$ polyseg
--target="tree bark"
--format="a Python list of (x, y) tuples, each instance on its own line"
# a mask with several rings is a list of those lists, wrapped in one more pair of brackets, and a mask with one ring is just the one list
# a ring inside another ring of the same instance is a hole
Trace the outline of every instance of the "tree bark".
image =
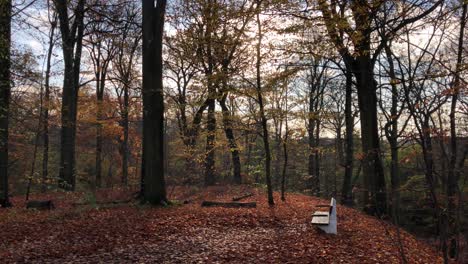
[(389, 65), (389, 75), (391, 79), (391, 101), (392, 101), (390, 113), (389, 128), (385, 132), (387, 136), (389, 143), (391, 151), (391, 164), (390, 168), (391, 186), (391, 198), (392, 202), (391, 207), (391, 212), (396, 225), (399, 221), (399, 212), (400, 190), (399, 192), (400, 184), (399, 166), (398, 143), (398, 98), (398, 89), (395, 83), (396, 79), (396, 75), (391, 51), (389, 45), (386, 45), (385, 50), (386, 55)]
[(44, 90), (43, 111), (42, 115), (43, 115), (42, 131), (43, 139), (43, 149), (42, 172), (42, 181), (41, 192), (46, 192), (47, 186), (48, 171), (49, 149), (49, 119), (50, 97), (50, 83), (51, 61), (53, 53), (54, 43), (55, 30), (57, 26), (57, 16), (54, 12), (53, 16), (53, 20), (51, 22), (51, 27), (49, 37), (49, 45), (48, 49), (46, 66), (45, 77)]
[(352, 192), (353, 163), (354, 144), (353, 140), (354, 122), (354, 116), (352, 110), (352, 73), (348, 69), (345, 73), (346, 77), (345, 114), (346, 137), (345, 152), (345, 173), (341, 197), (342, 201), (341, 202), (346, 205), (353, 205)]
[(361, 121), (361, 130), (362, 148), (364, 156), (363, 163), (363, 169), (364, 185), (366, 188), (363, 192), (363, 201), (366, 206), (364, 210), (371, 214), (383, 215), (386, 211), (386, 191), (384, 174), (381, 160), (380, 147), (380, 140), (378, 132), (377, 107), (376, 84), (373, 72), (373, 64), (368, 53), (371, 47), (367, 47), (362, 51), (363, 55), (358, 56), (356, 60), (356, 66), (353, 71), (356, 77)]
[(129, 109), (129, 88), (127, 84), (124, 88), (124, 107), (122, 115), (123, 138), (122, 144), (121, 145), (122, 167), (122, 182), (123, 186), (128, 186), (128, 168), (129, 150), (128, 146), (129, 136), (129, 113), (128, 115)]
[(143, 200), (152, 204), (163, 204), (167, 203), (166, 190), (164, 174), (165, 170), (164, 165), (164, 112), (162, 51), (163, 41), (164, 21), (166, 6), (166, 0), (143, 0), (143, 112), (143, 147), (142, 170), (142, 188)]
[(310, 71), (308, 102), (308, 125), (307, 129), (308, 135), (308, 145), (309, 149), (308, 158), (308, 172), (309, 178), (308, 187), (310, 190), (312, 195), (319, 196), (320, 194), (320, 159), (318, 145), (319, 147), (320, 128), (321, 124), (318, 116), (323, 104), (323, 92), (324, 86), (321, 84), (324, 71), (323, 69), (319, 71), (321, 59), (316, 59)]
[(209, 104), (208, 102), (207, 132), (205, 154), (205, 186), (210, 186), (215, 184), (215, 151), (216, 129), (215, 104), (215, 98), (214, 91), (209, 91), (210, 95)]
[[(120, 87), (116, 86), (116, 92), (118, 96), (120, 109), (120, 115), (121, 119), (119, 123), (123, 131), (123, 139), (118, 139), (120, 143), (119, 150), (122, 162), (122, 175), (121, 182), (123, 186), (128, 186), (128, 166), (130, 153), (129, 148), (129, 122), (130, 100), (130, 90), (132, 87), (132, 82), (136, 79), (133, 73), (133, 69), (135, 66), (135, 56), (140, 46), (141, 36), (141, 30), (136, 20), (138, 18), (136, 6), (132, 5), (122, 11), (124, 11), (125, 21), (122, 33), (113, 41), (117, 41), (116, 45), (115, 56), (112, 56), (113, 62), (119, 81), (122, 86)], [(138, 162), (136, 162), (136, 166), (138, 166)], [(138, 170), (136, 169), (136, 176)]]
[[(453, 84), (452, 93), (452, 99), (449, 117), (450, 121), (450, 156), (447, 180), (447, 188), (446, 192), (448, 201), (448, 223), (449, 235), (457, 234), (460, 232), (459, 227), (459, 221), (455, 219), (455, 215), (459, 214), (459, 210), (457, 210), (457, 204), (456, 200), (459, 189), (458, 183), (459, 179), (457, 169), (457, 143), (456, 120), (457, 103), (461, 88), (460, 75), (463, 65), (462, 65), (464, 41), (464, 33), (467, 21), (467, 1), (463, 1), (462, 10), (462, 15), (460, 18), (460, 31), (458, 41), (457, 58), (457, 62)], [(453, 248), (455, 248), (453, 258), (457, 255), (458, 243), (454, 238), (452, 241)], [(460, 199), (459, 203), (462, 203)]]
[(11, 62), (10, 58), (11, 36), (11, 11), (12, 5), (10, 0), (6, 0), (4, 1), (0, 1), (0, 207), (10, 207), (11, 205), (9, 198), (8, 165), (8, 140), (9, 118), (9, 108), (11, 89), (11, 77), (10, 72)]
[[(96, 172), (95, 179), (95, 187), (99, 188), (102, 187), (102, 144), (103, 146), (102, 137), (102, 132), (103, 126), (102, 128), (103, 110), (103, 101), (104, 89), (103, 85), (105, 82), (105, 80), (101, 82), (101, 78), (100, 69), (96, 73), (96, 97), (97, 101), (96, 124), (96, 141), (95, 174)], [(98, 63), (98, 69), (100, 66)]]
[(314, 192), (316, 196), (320, 196), (320, 190), (321, 192), (320, 185), (320, 153), (319, 149), (320, 143), (320, 132), (321, 124), (320, 120), (316, 120), (315, 125), (316, 125), (315, 130), (314, 151), (315, 149), (314, 156)]
[(228, 140), (230, 150), (232, 158), (233, 168), (234, 173), (233, 174), (233, 180), (235, 184), (242, 184), (241, 171), (241, 166), (239, 150), (234, 134), (232, 122), (232, 117), (228, 108), (226, 105), (227, 93), (226, 93), (219, 102), (222, 110), (223, 122), (225, 130), (226, 137)]
[[(108, 67), (113, 57), (113, 49), (111, 46), (114, 44), (110, 41), (106, 42), (106, 47), (102, 47), (102, 37), (98, 35), (96, 39), (93, 40), (91, 35), (90, 52), (90, 56), (93, 62), (94, 66), (96, 89), (96, 104), (97, 108), (96, 115), (96, 139), (95, 176), (95, 182), (93, 187), (102, 188), (102, 168), (103, 132), (103, 123), (104, 113), (103, 115), (105, 84), (106, 84)], [(99, 32), (91, 32), (91, 34), (102, 34)], [(105, 48), (107, 52), (104, 52)]]
[(260, 2), (261, 1), (257, 0), (257, 5), (258, 11), (256, 15), (257, 20), (258, 32), (258, 41), (256, 49), (257, 54), (256, 69), (256, 89), (259, 108), (261, 119), (262, 130), (264, 147), (265, 151), (265, 174), (267, 187), (268, 201), (269, 205), (274, 205), (273, 193), (271, 179), (271, 154), (269, 140), (269, 134), (268, 130), (267, 119), (265, 113), (262, 91), (261, 78), (261, 42), (263, 37), (260, 16)]
[(64, 74), (62, 98), (61, 117), (61, 136), (59, 182), (60, 186), (66, 190), (74, 191), (76, 186), (75, 159), (75, 148), (76, 126), (79, 80), (84, 26), (85, 0), (79, 0), (74, 11), (74, 19), (72, 24), (70, 25), (68, 12), (69, 8), (66, 1), (54, 0), (59, 19), (62, 38), (62, 45), (64, 65)]

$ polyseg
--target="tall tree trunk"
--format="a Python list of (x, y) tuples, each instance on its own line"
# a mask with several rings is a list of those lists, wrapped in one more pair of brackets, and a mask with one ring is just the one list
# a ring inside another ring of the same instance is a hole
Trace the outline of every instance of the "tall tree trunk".
[(432, 202), (433, 202), (432, 206), (435, 214), (434, 219), (436, 219), (441, 243), (442, 250), (444, 258), (444, 263), (448, 263), (447, 254), (448, 250), (447, 245), (447, 216), (440, 207), (436, 191), (437, 190), (437, 186), (434, 175), (434, 164), (433, 149), (431, 132), (429, 123), (430, 117), (429, 115), (426, 115), (421, 123), (421, 142), (423, 155), (425, 166), (425, 175), (426, 181), (428, 185), (428, 192), (427, 196), (431, 197)]
[(121, 144), (122, 166), (122, 185), (127, 187), (128, 183), (128, 167), (129, 151), (128, 147), (129, 131), (129, 91), (128, 85), (127, 84), (124, 88), (124, 107), (122, 115), (123, 138), (123, 140)]
[[(74, 191), (76, 182), (75, 175), (75, 136), (76, 132), (77, 94), (78, 93), (75, 89), (73, 82), (68, 81), (64, 81), (64, 87), (69, 87), (73, 89), (64, 89), (62, 100), (62, 118), (61, 141), (61, 146), (60, 150), (61, 154), (60, 164), (60, 172), (59, 172), (61, 183), (61, 187), (67, 190)], [(65, 73), (65, 78), (67, 79), (71, 78), (70, 74)]]
[(344, 164), (344, 158), (343, 147), (342, 128), (341, 126), (338, 126), (336, 132), (336, 143), (337, 161), (340, 166)]
[(315, 158), (316, 154), (315, 145), (315, 132), (314, 132), (316, 125), (315, 126), (316, 121), (314, 117), (312, 117), (313, 107), (312, 96), (310, 96), (309, 108), (308, 133), (308, 171), (309, 183), (309, 187), (311, 191), (311, 194), (316, 196), (319, 195), (320, 189), (319, 183), (315, 174)]
[(205, 35), (205, 39), (207, 58), (207, 65), (205, 69), (205, 74), (207, 81), (208, 98), (207, 103), (208, 110), (207, 121), (207, 130), (204, 165), (205, 169), (205, 177), (204, 182), (206, 186), (214, 185), (216, 180), (215, 177), (215, 149), (216, 131), (215, 102), (217, 95), (216, 86), (219, 82), (214, 75), (214, 70), (215, 64), (212, 44), (214, 40), (213, 34), (215, 19), (215, 7), (214, 5), (215, 1), (208, 1), (208, 15)]
[[(351, 67), (355, 78), (356, 76), (358, 100), (360, 111), (362, 148), (364, 156), (363, 165), (364, 184), (363, 199), (365, 205), (365, 209), (368, 213), (380, 215), (386, 213), (386, 191), (384, 173), (381, 160), (379, 136), (378, 132), (377, 107), (376, 84), (374, 78), (374, 62), (372, 58), (371, 41), (371, 33), (375, 30), (373, 27), (373, 16), (370, 11), (382, 4), (383, 2), (376, 3), (376, 6), (369, 5), (364, 1), (353, 1), (349, 5), (355, 26), (352, 40), (354, 47), (353, 53), (358, 55), (356, 56), (352, 55), (350, 51), (344, 43), (344, 31), (350, 28), (349, 24), (341, 28), (341, 18), (346, 20), (344, 6), (342, 13), (338, 15), (336, 9), (336, 4), (329, 5), (328, 1), (319, 0), (319, 9), (321, 10), (328, 33), (346, 64)], [(424, 13), (419, 16), (423, 16), (428, 13)], [(402, 23), (409, 23), (406, 20)], [(438, 4), (430, 8), (435, 8)]]
[(320, 196), (320, 153), (319, 149), (320, 141), (320, 132), (321, 124), (320, 120), (315, 121), (316, 126), (315, 131), (314, 150), (315, 150), (314, 155), (314, 175), (315, 179), (314, 180), (314, 184), (315, 192), (316, 196)]
[(344, 163), (343, 145), (341, 121), (340, 122), (337, 127), (336, 132), (336, 136), (335, 149), (336, 147), (335, 164), (334, 182), (333, 197), (335, 197), (338, 193), (337, 188), (337, 175), (339, 172), (341, 167)]
[(286, 133), (285, 137), (283, 141), (283, 153), (284, 159), (281, 182), (281, 200), (284, 201), (285, 201), (285, 192), (286, 178), (288, 162), (288, 151), (287, 146), (288, 142), (288, 130), (286, 127)]
[(391, 80), (392, 106), (391, 104), (389, 129), (386, 128), (386, 133), (389, 143), (391, 151), (391, 164), (390, 168), (391, 184), (391, 198), (392, 202), (391, 207), (391, 211), (395, 224), (399, 225), (398, 224), (399, 220), (399, 209), (400, 193), (399, 191), (400, 185), (399, 164), (398, 147), (398, 89), (395, 83), (396, 77), (393, 61), (391, 50), (389, 45), (386, 45), (385, 50), (386, 55), (389, 65), (389, 73)]
[(48, 49), (46, 67), (44, 88), (43, 111), (42, 115), (43, 115), (42, 131), (43, 139), (43, 149), (42, 172), (42, 177), (41, 192), (46, 192), (47, 186), (48, 170), (49, 148), (49, 119), (50, 97), (50, 82), (51, 62), (53, 53), (54, 43), (55, 30), (57, 26), (57, 16), (54, 12), (53, 16), (53, 20), (51, 22), (51, 27), (49, 37), (49, 45)]
[(143, 147), (142, 170), (142, 188), (143, 200), (153, 204), (167, 203), (166, 190), (164, 174), (165, 170), (164, 165), (164, 108), (163, 85), (163, 72), (162, 51), (163, 41), (164, 21), (166, 6), (166, 0), (143, 0)]
[[(457, 62), (454, 79), (452, 93), (452, 99), (449, 117), (450, 119), (450, 153), (449, 168), (447, 178), (447, 188), (446, 192), (448, 200), (448, 213), (449, 235), (457, 234), (460, 232), (457, 221), (454, 216), (457, 215), (457, 205), (456, 200), (459, 190), (458, 181), (459, 181), (458, 177), (459, 173), (456, 172), (457, 162), (457, 143), (456, 120), (457, 103), (461, 88), (460, 76), (463, 65), (462, 65), (464, 41), (464, 33), (467, 21), (467, 8), (468, 2), (463, 0), (462, 15), (460, 19), (460, 30), (458, 42), (457, 58)], [(451, 243), (453, 244), (455, 249), (451, 257), (456, 257), (458, 249), (457, 240), (453, 239)], [(463, 202), (459, 201), (460, 205)]]
[(319, 152), (318, 148), (319, 144), (320, 124), (319, 118), (318, 116), (320, 107), (323, 100), (323, 91), (321, 87), (321, 82), (323, 71), (319, 72), (319, 66), (320, 60), (317, 60), (311, 69), (310, 78), (308, 100), (308, 125), (307, 129), (308, 135), (308, 145), (309, 149), (308, 154), (308, 170), (309, 180), (308, 187), (310, 190), (312, 195), (319, 196), (320, 194), (320, 183)]
[(215, 98), (214, 91), (210, 91), (210, 97), (208, 105), (207, 135), (206, 139), (205, 158), (205, 185), (210, 186), (215, 184), (215, 151), (216, 129), (215, 104)]
[[(102, 128), (103, 112), (103, 104), (104, 86), (105, 80), (101, 80), (101, 74), (99, 69), (96, 73), (96, 97), (97, 101), (96, 124), (96, 151), (95, 156), (96, 154), (95, 161), (95, 187), (99, 188), (102, 187), (102, 144), (103, 146), (102, 137), (102, 132), (103, 126)], [(100, 66), (98, 63), (98, 69)]]
[(0, 1), (0, 205), (2, 208), (12, 206), (9, 201), (8, 162), (8, 139), (9, 117), (9, 106), (11, 90), (10, 83), (10, 68), (11, 64), (10, 55), (11, 38), (10, 34), (11, 30), (11, 10), (12, 6), (10, 0)]
[[(96, 131), (96, 139), (95, 162), (95, 180), (92, 188), (101, 188), (103, 183), (102, 176), (102, 162), (103, 140), (104, 100), (105, 86), (107, 79), (107, 73), (110, 62), (113, 58), (114, 54), (114, 48), (115, 42), (111, 40), (104, 40), (102, 34), (97, 26), (93, 25), (90, 33), (90, 43), (88, 47), (90, 51), (90, 56), (93, 63), (95, 77), (96, 93), (96, 125), (95, 123)], [(116, 67), (121, 67), (124, 65), (119, 65)], [(101, 42), (106, 41), (104, 44)], [(127, 73), (125, 77), (129, 75)]]
[[(274, 169), (273, 184), (273, 188), (277, 190), (279, 186), (280, 188), (281, 170), (280, 165), (281, 161), (280, 156), (281, 156), (282, 148), (282, 141), (281, 134), (282, 128), (280, 124), (279, 127), (275, 129), (275, 134), (274, 139), (275, 145), (273, 153), (274, 153), (273, 158), (274, 156)], [(281, 117), (278, 118), (281, 119)]]
[(364, 48), (363, 54), (357, 57), (357, 67), (353, 70), (356, 77), (358, 94), (358, 99), (360, 111), (362, 148), (364, 154), (363, 169), (364, 185), (365, 185), (363, 201), (366, 206), (365, 209), (369, 214), (383, 215), (386, 211), (386, 191), (384, 173), (381, 160), (380, 145), (380, 140), (378, 132), (377, 106), (376, 85), (373, 72), (373, 64), (368, 52), (371, 48)]
[(70, 19), (68, 13), (69, 8), (67, 2), (54, 0), (59, 19), (62, 38), (62, 45), (64, 65), (64, 74), (62, 98), (61, 119), (62, 126), (61, 131), (60, 164), (59, 176), (60, 180), (60, 186), (66, 190), (74, 191), (76, 186), (75, 159), (75, 148), (76, 126), (79, 81), (82, 47), (82, 41), (84, 29), (84, 24), (85, 0), (79, 0), (74, 11), (74, 19), (72, 25), (69, 24)]
[(353, 205), (352, 192), (353, 162), (354, 144), (353, 140), (354, 122), (354, 116), (352, 110), (352, 72), (347, 69), (346, 73), (346, 84), (345, 107), (345, 123), (346, 129), (345, 160), (345, 173), (342, 191), (342, 203), (346, 205)]
[(226, 137), (228, 140), (230, 150), (232, 158), (233, 168), (234, 172), (233, 176), (233, 180), (235, 184), (242, 184), (241, 171), (241, 167), (239, 150), (234, 134), (232, 122), (232, 117), (228, 108), (226, 105), (227, 93), (221, 98), (220, 103), (222, 110), (223, 122), (225, 130)]
[(264, 146), (265, 152), (265, 173), (267, 188), (268, 197), (268, 201), (269, 205), (274, 205), (273, 193), (271, 179), (271, 153), (270, 149), (268, 127), (267, 123), (267, 119), (265, 113), (262, 91), (261, 78), (261, 42), (263, 37), (260, 16), (260, 5), (261, 1), (257, 0), (257, 7), (258, 11), (256, 15), (257, 24), (258, 28), (258, 41), (256, 49), (257, 54), (256, 69), (256, 85), (257, 97), (258, 101), (261, 120), (263, 139)]
[(102, 187), (102, 166), (103, 132), (103, 125), (104, 97), (105, 87), (107, 76), (107, 71), (109, 63), (112, 58), (113, 54), (109, 54), (109, 50), (106, 58), (101, 51), (102, 47), (100, 42), (96, 44), (97, 54), (93, 53), (95, 57), (93, 61), (95, 65), (96, 87), (96, 102), (97, 106), (96, 117), (96, 151), (95, 168), (96, 172), (95, 183), (95, 187), (99, 188)]
[(285, 115), (285, 135), (283, 141), (282, 139), (283, 147), (283, 153), (284, 159), (282, 175), (281, 182), (281, 200), (285, 202), (285, 186), (288, 162), (288, 151), (287, 147), (289, 134), (288, 113), (288, 84), (286, 84), (286, 88), (285, 107), (286, 108)]

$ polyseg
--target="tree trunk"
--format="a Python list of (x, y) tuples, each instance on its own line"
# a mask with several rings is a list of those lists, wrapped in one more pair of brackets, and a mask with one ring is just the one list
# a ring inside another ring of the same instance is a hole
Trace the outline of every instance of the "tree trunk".
[(47, 186), (48, 170), (49, 148), (49, 119), (50, 97), (50, 80), (51, 64), (52, 54), (53, 56), (54, 40), (55, 31), (57, 24), (57, 16), (55, 13), (51, 22), (51, 28), (49, 38), (49, 45), (48, 49), (46, 66), (45, 77), (44, 89), (43, 112), (42, 114), (43, 118), (42, 128), (43, 142), (43, 149), (42, 172), (42, 182), (41, 191), (42, 193), (46, 192)]
[(260, 15), (260, 2), (261, 1), (257, 0), (257, 5), (258, 11), (256, 15), (258, 28), (258, 41), (256, 49), (257, 53), (256, 70), (256, 86), (257, 96), (261, 118), (262, 132), (263, 136), (263, 140), (265, 152), (265, 173), (267, 188), (268, 197), (268, 201), (269, 205), (274, 205), (273, 193), (271, 179), (271, 153), (270, 149), (268, 128), (266, 115), (265, 114), (261, 82), (261, 47), (262, 35)]
[(96, 172), (95, 179), (95, 185), (94, 187), (98, 188), (102, 187), (102, 143), (103, 145), (102, 138), (102, 130), (103, 108), (104, 82), (101, 82), (101, 75), (99, 69), (96, 75), (96, 95), (97, 101), (96, 124), (96, 141), (95, 174)]
[(165, 180), (164, 175), (165, 170), (164, 165), (164, 109), (162, 48), (164, 25), (164, 19), (166, 7), (166, 0), (143, 0), (143, 109), (143, 146), (142, 169), (142, 188), (143, 200), (152, 204), (167, 204)]
[(122, 117), (123, 137), (122, 146), (121, 144), (122, 166), (122, 182), (123, 186), (128, 186), (128, 165), (129, 151), (128, 147), (129, 131), (129, 119), (128, 115), (129, 107), (129, 96), (128, 85), (126, 85), (124, 89), (124, 109)]
[(354, 122), (354, 118), (352, 110), (352, 73), (348, 69), (345, 74), (346, 74), (346, 85), (345, 114), (346, 136), (345, 153), (346, 151), (345, 160), (345, 173), (342, 191), (342, 203), (349, 206), (353, 204), (352, 193), (353, 162), (354, 144), (353, 140)]
[(344, 162), (343, 143), (342, 132), (342, 128), (339, 124), (336, 131), (336, 148), (337, 164), (341, 166)]
[[(76, 126), (79, 81), (82, 47), (82, 41), (84, 29), (84, 24), (85, 0), (79, 0), (74, 13), (75, 17), (71, 26), (69, 23), (68, 6), (66, 1), (54, 1), (60, 22), (60, 27), (62, 38), (62, 45), (64, 65), (64, 75), (61, 114), (62, 112), (61, 122), (62, 126), (61, 131), (60, 163), (59, 178), (60, 186), (66, 190), (74, 191), (76, 186), (75, 159), (75, 148)], [(76, 31), (70, 29), (76, 27)]]
[[(316, 120), (315, 125), (316, 125), (315, 129), (314, 152), (314, 192), (316, 196), (320, 196), (320, 190), (321, 192), (320, 185), (320, 153), (319, 149), (320, 141), (320, 132), (321, 124), (320, 120)], [(316, 109), (318, 109), (318, 103), (317, 101)], [(322, 96), (320, 100), (324, 100)]]
[[(274, 143), (275, 143), (273, 154), (274, 152), (273, 158), (274, 156), (274, 169), (273, 184), (273, 188), (277, 190), (279, 186), (280, 188), (281, 170), (281, 166), (280, 168), (282, 146), (281, 131), (282, 129), (280, 124), (279, 128), (276, 128), (274, 139)], [(279, 119), (281, 118), (280, 116)]]
[(6, 1), (0, 1), (0, 205), (2, 208), (11, 206), (9, 199), (8, 164), (8, 146), (9, 106), (11, 90), (10, 83), (10, 68), (11, 64), (10, 55), (11, 38), (10, 34), (11, 30), (11, 10), (12, 6), (10, 1), (4, 0)]
[(316, 156), (315, 147), (315, 122), (316, 124), (315, 118), (312, 117), (313, 110), (313, 106), (312, 99), (310, 99), (309, 105), (309, 109), (308, 132), (308, 168), (309, 186), (312, 195), (318, 195), (319, 191), (319, 182), (317, 182), (317, 178), (315, 176), (315, 154)]
[(215, 184), (215, 151), (216, 129), (215, 104), (215, 98), (214, 91), (210, 91), (210, 97), (208, 105), (207, 133), (205, 153), (205, 185), (210, 186)]
[(223, 121), (226, 137), (228, 140), (230, 150), (232, 158), (233, 168), (234, 172), (233, 176), (233, 180), (235, 184), (242, 184), (241, 171), (241, 167), (239, 149), (234, 135), (232, 122), (230, 113), (228, 108), (226, 105), (227, 94), (225, 94), (219, 102), (222, 109)]
[[(75, 175), (75, 143), (76, 125), (77, 103), (77, 92), (75, 89), (73, 82), (66, 80), (64, 83), (64, 88), (67, 87), (63, 92), (62, 103), (62, 115), (61, 146), (60, 150), (61, 154), (60, 165), (60, 172), (59, 172), (61, 183), (61, 187), (67, 190), (74, 191), (76, 182)], [(64, 79), (74, 78), (73, 74), (68, 74), (66, 70)]]
[(288, 136), (289, 132), (288, 130), (287, 119), (286, 122), (286, 132), (285, 137), (283, 141), (283, 152), (284, 160), (282, 173), (281, 184), (281, 200), (284, 201), (285, 201), (285, 192), (286, 178), (288, 162), (288, 151), (287, 147), (288, 141)]
[[(459, 224), (455, 217), (459, 211), (457, 208), (457, 203), (456, 201), (459, 190), (458, 182), (459, 174), (456, 170), (457, 164), (457, 143), (456, 120), (457, 103), (461, 88), (460, 76), (463, 65), (462, 65), (464, 41), (464, 31), (466, 27), (467, 19), (467, 1), (463, 1), (462, 11), (462, 15), (460, 19), (460, 30), (458, 42), (457, 59), (457, 63), (454, 77), (452, 99), (449, 117), (450, 119), (450, 153), (449, 168), (447, 178), (447, 188), (446, 192), (448, 201), (448, 222), (449, 236), (460, 233)], [(454, 249), (451, 258), (457, 256), (458, 247), (456, 239), (452, 239), (452, 244)], [(463, 202), (459, 201), (460, 205)]]
[[(383, 215), (386, 211), (386, 191), (384, 174), (381, 160), (380, 149), (380, 140), (378, 132), (377, 106), (376, 85), (373, 72), (373, 66), (369, 54), (359, 55), (356, 61), (357, 67), (353, 70), (356, 77), (361, 121), (361, 130), (362, 148), (364, 156), (363, 165), (363, 170), (364, 184), (365, 188), (363, 192), (364, 196), (363, 199), (365, 206), (365, 210), (370, 214)], [(362, 53), (368, 53), (369, 49), (363, 49), (368, 51)]]
[(400, 190), (399, 192), (400, 184), (399, 166), (398, 145), (398, 89), (395, 83), (396, 77), (390, 46), (386, 44), (385, 51), (386, 55), (389, 65), (389, 73), (391, 80), (392, 103), (390, 113), (390, 124), (389, 131), (386, 131), (387, 139), (388, 139), (391, 151), (391, 164), (390, 168), (391, 186), (391, 198), (392, 202), (391, 207), (391, 211), (395, 224), (399, 225), (398, 224), (399, 220), (399, 212)]

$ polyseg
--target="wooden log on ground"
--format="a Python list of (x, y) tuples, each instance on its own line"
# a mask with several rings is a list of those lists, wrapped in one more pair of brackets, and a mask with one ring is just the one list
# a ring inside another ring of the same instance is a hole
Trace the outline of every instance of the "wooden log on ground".
[(216, 207), (235, 208), (255, 208), (256, 206), (256, 202), (250, 202), (246, 203), (238, 202), (226, 202), (208, 201), (203, 201), (201, 205), (203, 207)]
[(104, 205), (121, 204), (129, 203), (134, 199), (127, 199), (129, 200), (124, 200), (106, 201), (97, 201), (93, 203), (94, 202), (80, 202), (72, 203), (73, 206), (78, 206), (95, 205)]
[(240, 200), (254, 196), (254, 194), (252, 193), (247, 193), (247, 194), (240, 196), (232, 198), (232, 201), (240, 201)]
[(27, 202), (26, 207), (28, 209), (46, 210), (50, 210), (55, 209), (55, 207), (52, 201), (53, 200), (39, 201), (33, 200)]

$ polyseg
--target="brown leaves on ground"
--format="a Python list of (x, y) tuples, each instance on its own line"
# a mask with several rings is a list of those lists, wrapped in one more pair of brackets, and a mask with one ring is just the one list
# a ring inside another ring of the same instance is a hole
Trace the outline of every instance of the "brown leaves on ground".
[[(34, 211), (23, 209), (19, 198), (15, 200), (17, 208), (0, 210), (0, 263), (22, 262), (33, 263), (127, 263), (131, 262), (146, 263), (401, 263), (395, 227), (389, 224), (342, 206), (338, 206), (338, 236), (324, 234), (309, 223), (316, 205), (330, 202), (323, 199), (296, 194), (287, 194), (287, 202), (280, 202), (279, 195), (275, 194), (276, 206), (268, 207), (265, 192), (244, 186), (238, 187), (224, 187), (216, 186), (199, 193), (183, 188), (171, 189), (171, 199), (188, 200), (188, 204), (154, 208), (135, 204), (120, 204), (105, 208), (94, 208), (85, 206), (73, 207), (79, 198), (77, 194), (59, 194), (43, 196), (39, 198), (53, 198), (58, 209), (51, 211)], [(434, 249), (405, 232), (401, 232), (406, 257), (410, 263), (439, 263), (443, 260)], [(230, 201), (234, 197), (249, 192), (255, 192), (254, 196), (244, 200), (257, 202), (257, 208), (201, 208), (200, 204), (202, 200)], [(100, 198), (119, 199), (123, 192), (114, 195), (108, 191), (102, 191)]]

